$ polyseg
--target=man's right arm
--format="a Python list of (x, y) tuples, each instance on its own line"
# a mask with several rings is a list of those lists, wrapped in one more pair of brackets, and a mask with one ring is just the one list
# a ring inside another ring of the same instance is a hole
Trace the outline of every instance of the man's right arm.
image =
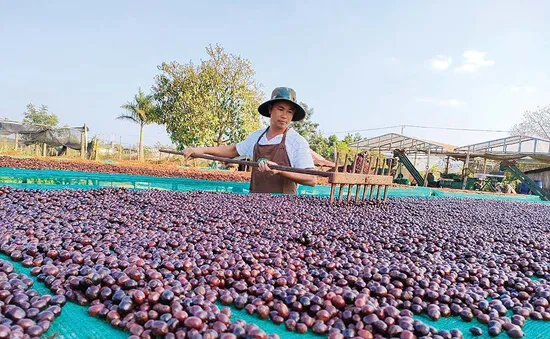
[(239, 156), (237, 150), (236, 145), (229, 145), (227, 146), (203, 147), (189, 148), (185, 149), (184, 154), (185, 157), (192, 157), (196, 155), (208, 154), (209, 155), (227, 158), (234, 158)]
[(244, 140), (236, 144), (226, 146), (204, 147), (188, 148), (184, 151), (184, 155), (186, 158), (191, 157), (194, 155), (206, 154), (220, 157), (229, 158), (234, 158), (240, 156), (248, 157), (252, 157), (253, 149), (255, 142), (257, 138), (256, 133), (253, 133)]

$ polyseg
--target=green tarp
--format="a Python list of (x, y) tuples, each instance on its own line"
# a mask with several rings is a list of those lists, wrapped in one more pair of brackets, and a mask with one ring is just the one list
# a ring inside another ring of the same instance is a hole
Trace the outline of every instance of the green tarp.
[[(158, 189), (182, 191), (202, 190), (207, 191), (229, 192), (243, 194), (249, 193), (249, 182), (234, 182), (199, 180), (184, 178), (167, 178), (148, 176), (70, 171), (52, 170), (38, 170), (11, 168), (0, 168), (0, 185), (7, 185), (18, 188), (41, 189), (61, 189), (65, 188), (80, 189), (85, 189), (105, 187), (123, 187), (133, 189)], [(537, 195), (519, 195), (508, 196), (502, 195), (445, 191), (424, 187), (417, 187), (403, 188), (389, 188), (387, 197), (443, 197), (510, 200), (529, 202), (543, 202)], [(318, 186), (314, 187), (304, 186), (299, 186), (298, 195), (321, 197), (328, 197), (330, 193), (330, 186)], [(347, 193), (347, 187), (343, 191)]]

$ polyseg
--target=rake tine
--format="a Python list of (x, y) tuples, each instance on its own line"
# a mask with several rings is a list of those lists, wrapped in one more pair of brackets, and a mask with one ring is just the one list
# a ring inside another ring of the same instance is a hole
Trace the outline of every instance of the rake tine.
[(356, 204), (359, 200), (360, 188), (361, 190), (362, 185), (356, 185), (355, 199), (354, 200)]
[(352, 173), (356, 173), (357, 171), (357, 164), (359, 160), (359, 156), (357, 155), (355, 155), (355, 159), (354, 160)]
[[(331, 184), (330, 199), (330, 204), (333, 204), (334, 202), (334, 198), (336, 186), (335, 184)], [(336, 151), (335, 157), (336, 161), (335, 162), (335, 167), (334, 171), (335, 173), (338, 172), (338, 165), (339, 155)]]
[(343, 167), (343, 172), (346, 172), (346, 166), (348, 161), (349, 155), (350, 154), (346, 153), (344, 162)]
[(377, 187), (376, 199), (378, 202), (380, 194), (380, 189), (381, 185), (377, 185), (376, 187)]
[(384, 189), (383, 201), (386, 201), (387, 197), (388, 187), (388, 185), (386, 185), (385, 184)]
[(369, 185), (370, 190), (369, 193), (369, 201), (372, 200), (373, 193), (374, 187), (373, 185)]
[[(354, 185), (350, 184), (346, 186), (348, 187), (347, 195), (347, 202), (351, 201), (352, 191)], [(355, 155), (354, 160), (352, 165), (352, 169), (351, 173), (355, 173), (358, 159), (358, 155)]]
[[(374, 164), (373, 171), (374, 173), (372, 174), (376, 175), (378, 174), (379, 164), (380, 164), (380, 160), (377, 156), (376, 158), (375, 165)], [(372, 200), (373, 198), (374, 189), (378, 186), (376, 185), (370, 185), (370, 189), (369, 200)]]
[[(342, 184), (340, 185), (338, 201), (340, 204), (342, 201), (343, 196), (343, 192), (344, 184)], [(349, 156), (350, 155), (346, 153), (344, 162), (343, 167), (343, 171), (345, 174), (346, 170), (346, 167)]]
[[(368, 156), (368, 165), (366, 173), (369, 174), (370, 174), (371, 169), (372, 165), (372, 156)], [(367, 189), (371, 186), (369, 185), (363, 185), (363, 190), (362, 201), (365, 201), (366, 197)], [(364, 170), (364, 165), (363, 168)]]
[(361, 200), (364, 201), (366, 199), (366, 195), (368, 187), (368, 185), (363, 185), (363, 192)]
[[(360, 190), (363, 185), (359, 185), (361, 184), (357, 185), (356, 184), (355, 200), (356, 204), (359, 200), (359, 198)], [(363, 156), (363, 160), (362, 160), (359, 172), (359, 174), (363, 174), (365, 163), (365, 159)], [(359, 159), (359, 156), (357, 156), (357, 159)]]

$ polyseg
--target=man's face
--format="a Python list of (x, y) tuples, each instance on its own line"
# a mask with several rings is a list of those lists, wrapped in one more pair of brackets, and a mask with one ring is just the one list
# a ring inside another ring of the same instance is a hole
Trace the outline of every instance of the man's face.
[(270, 112), (271, 118), (271, 125), (280, 129), (286, 129), (292, 120), (295, 112), (295, 105), (288, 102), (283, 101), (279, 101), (274, 103), (271, 108)]

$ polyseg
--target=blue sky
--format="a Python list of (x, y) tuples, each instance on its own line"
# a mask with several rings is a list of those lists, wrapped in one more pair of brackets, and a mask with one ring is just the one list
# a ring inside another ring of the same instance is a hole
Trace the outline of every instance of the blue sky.
[[(550, 26), (544, 13), (550, 12), (550, 1), (343, 1), (337, 6), (334, 1), (205, 1), (201, 4), (197, 1), (16, 1), (0, 0), (0, 116), (20, 121), (27, 103), (44, 104), (59, 116), (63, 124), (77, 125), (88, 124), (92, 135), (99, 134), (105, 140), (122, 138), (124, 143), (137, 141), (138, 128), (133, 124), (116, 120), (121, 104), (130, 99), (140, 86), (147, 91), (152, 86), (158, 65), (164, 61), (187, 62), (205, 57), (205, 45), (219, 43), (229, 52), (239, 54), (252, 62), (264, 92), (269, 94), (274, 86), (290, 86), (297, 91), (298, 99), (315, 109), (314, 119), (325, 133), (382, 127), (402, 124), (506, 130), (521, 119), (522, 112), (550, 103), (550, 83), (548, 57), (550, 53)], [(501, 137), (502, 133), (477, 133), (405, 128), (405, 134), (457, 145)], [(145, 129), (145, 143), (170, 142), (162, 127), (150, 126)], [(372, 136), (400, 129), (363, 132), (363, 136)]]

